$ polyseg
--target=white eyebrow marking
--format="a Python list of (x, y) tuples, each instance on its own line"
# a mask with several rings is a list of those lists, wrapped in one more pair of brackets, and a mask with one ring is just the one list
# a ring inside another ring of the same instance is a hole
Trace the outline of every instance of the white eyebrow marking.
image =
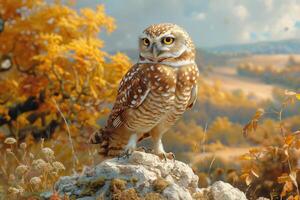
[(166, 36), (173, 37), (174, 39), (175, 36), (170, 33), (172, 32), (169, 31), (165, 32), (165, 33), (158, 37), (157, 36), (157, 40), (159, 40), (163, 37), (168, 37)]
[(158, 38), (166, 37), (170, 37), (174, 38), (176, 37), (172, 34), (165, 34), (161, 36)]
[(147, 34), (143, 33), (139, 36), (140, 39), (144, 38), (148, 38), (149, 40), (149, 36)]

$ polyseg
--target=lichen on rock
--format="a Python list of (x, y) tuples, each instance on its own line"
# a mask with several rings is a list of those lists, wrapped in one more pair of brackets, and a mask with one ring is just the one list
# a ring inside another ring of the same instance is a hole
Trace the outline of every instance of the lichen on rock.
[(188, 165), (182, 162), (175, 160), (164, 160), (155, 155), (136, 151), (128, 158), (114, 158), (105, 160), (93, 168), (88, 168), (81, 174), (71, 176), (61, 177), (59, 181), (55, 184), (55, 190), (61, 195), (67, 195), (72, 199), (129, 199), (138, 200), (142, 199), (153, 200), (159, 199), (182, 200), (189, 200), (196, 199), (211, 200), (220, 199), (233, 200), (238, 198), (230, 198), (234, 196), (241, 197), (240, 200), (246, 199), (245, 195), (237, 189), (226, 183), (221, 182), (217, 182), (206, 190), (198, 188), (198, 177)]

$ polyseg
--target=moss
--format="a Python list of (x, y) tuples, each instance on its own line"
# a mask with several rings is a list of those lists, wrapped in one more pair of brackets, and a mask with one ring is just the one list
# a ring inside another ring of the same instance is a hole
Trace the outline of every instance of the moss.
[(165, 198), (158, 193), (153, 192), (151, 193), (146, 194), (144, 200), (164, 200)]
[(156, 179), (153, 183), (153, 187), (154, 191), (159, 192), (157, 193), (161, 193), (164, 189), (170, 185), (170, 183), (164, 179), (163, 178), (160, 178)]
[(118, 192), (120, 192), (126, 189), (126, 187), (127, 181), (122, 179), (113, 179), (111, 182), (110, 188), (113, 193)]
[(207, 174), (201, 172), (197, 174), (199, 178), (198, 181), (198, 186), (201, 188), (205, 188), (209, 186), (209, 178)]
[(99, 177), (95, 179), (94, 178), (91, 182), (90, 180), (90, 186), (95, 187), (101, 187), (105, 185), (105, 178), (103, 177)]
[(141, 200), (138, 195), (135, 189), (134, 188), (130, 188), (130, 189), (125, 190), (121, 192), (116, 193), (112, 195), (112, 200)]
[(72, 195), (68, 198), (71, 200), (76, 200), (77, 198), (77, 196), (76, 195)]
[(136, 177), (132, 177), (130, 180), (131, 183), (135, 185), (138, 181), (138, 178)]
[(90, 196), (96, 193), (101, 187), (105, 185), (105, 178), (101, 177), (97, 177), (97, 178), (92, 180), (86, 181), (77, 182), (77, 186), (83, 186), (83, 189), (81, 191), (80, 196)]
[(89, 179), (79, 179), (76, 183), (77, 186), (80, 187), (85, 185), (96, 186), (103, 186), (105, 183), (105, 178), (103, 177), (98, 177), (96, 178), (91, 180)]

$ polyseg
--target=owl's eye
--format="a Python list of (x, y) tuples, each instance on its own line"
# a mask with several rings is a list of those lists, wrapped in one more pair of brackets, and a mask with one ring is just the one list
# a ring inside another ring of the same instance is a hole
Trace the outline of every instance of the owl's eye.
[(141, 39), (143, 40), (143, 44), (146, 46), (149, 46), (150, 44), (150, 43), (149, 39), (145, 38)]
[(172, 44), (174, 42), (174, 38), (170, 37), (166, 37), (162, 39), (162, 43), (168, 45)]

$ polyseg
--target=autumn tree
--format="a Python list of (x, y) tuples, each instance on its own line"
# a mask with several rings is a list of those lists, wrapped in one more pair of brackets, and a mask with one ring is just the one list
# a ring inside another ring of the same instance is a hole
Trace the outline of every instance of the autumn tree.
[(0, 123), (2, 127), (7, 126), (9, 131), (5, 134), (21, 139), (31, 134), (36, 139), (43, 137), (48, 138), (60, 130), (65, 130), (68, 122), (71, 134), (79, 134), (88, 130), (92, 131), (97, 128), (97, 120), (107, 113), (109, 103), (113, 101), (119, 81), (130, 65), (129, 59), (121, 53), (111, 55), (102, 50), (104, 43), (98, 36), (105, 30), (110, 34), (116, 27), (113, 17), (105, 15), (104, 5), (99, 5), (95, 10), (84, 8), (77, 11), (70, 5), (64, 4), (57, 1), (50, 3), (44, 0), (29, 0), (25, 1), (15, 0), (1, 0), (0, 5)]

